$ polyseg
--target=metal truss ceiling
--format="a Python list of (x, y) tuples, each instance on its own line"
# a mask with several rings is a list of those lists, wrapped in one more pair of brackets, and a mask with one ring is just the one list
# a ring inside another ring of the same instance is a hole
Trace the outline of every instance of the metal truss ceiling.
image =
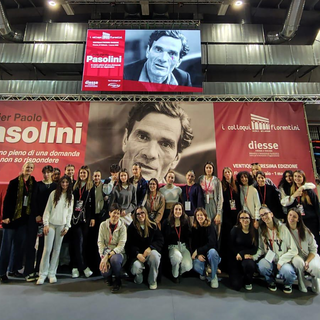
[(174, 102), (272, 102), (301, 102), (309, 104), (320, 104), (320, 96), (314, 95), (286, 95), (264, 96), (243, 96), (229, 95), (225, 96), (199, 95), (193, 96), (173, 95), (175, 96), (165, 95), (158, 96), (152, 95), (67, 95), (40, 95), (18, 94), (2, 94), (0, 97), (0, 101), (72, 101), (95, 102), (157, 102), (161, 101), (165, 102), (169, 101)]

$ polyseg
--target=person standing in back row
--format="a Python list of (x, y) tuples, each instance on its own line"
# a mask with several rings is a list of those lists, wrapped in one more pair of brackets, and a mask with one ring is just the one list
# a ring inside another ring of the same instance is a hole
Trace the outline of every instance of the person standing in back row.
[(22, 269), (28, 221), (32, 208), (32, 203), (34, 200), (34, 193), (36, 186), (36, 181), (32, 175), (31, 175), (34, 169), (34, 163), (30, 162), (26, 162), (22, 167), (22, 171), (18, 177), (10, 181), (4, 201), (2, 223), (3, 229), (3, 235), (0, 253), (0, 278), (2, 283), (7, 283), (9, 280), (7, 276), (8, 267), (10, 262), (9, 276), (22, 278), (23, 276), (18, 270)]

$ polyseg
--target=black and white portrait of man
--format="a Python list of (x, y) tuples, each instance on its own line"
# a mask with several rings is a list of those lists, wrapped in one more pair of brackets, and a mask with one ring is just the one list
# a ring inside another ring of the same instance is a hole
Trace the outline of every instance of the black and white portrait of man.
[[(127, 30), (126, 37), (126, 50), (125, 55), (124, 78), (126, 80), (184, 86), (191, 86), (201, 87), (201, 51), (199, 35), (198, 31), (192, 30), (187, 31), (169, 30), (143, 31), (135, 30), (134, 35)], [(193, 47), (189, 47), (189, 38)], [(140, 35), (141, 31), (144, 35)]]
[(198, 171), (199, 175), (202, 174), (204, 162), (208, 160), (215, 161), (215, 147), (214, 130), (213, 107), (212, 103), (206, 103), (198, 106), (194, 103), (186, 103), (182, 104), (175, 102), (144, 102), (142, 103), (106, 103), (91, 103), (90, 108), (89, 123), (86, 156), (86, 162), (92, 170), (100, 169), (104, 176), (108, 176), (111, 163), (117, 163), (131, 172), (133, 163), (140, 163), (142, 170), (142, 174), (145, 179), (157, 178), (159, 182), (164, 182), (165, 175), (171, 169), (176, 172), (177, 182), (185, 182), (184, 174), (191, 169)]

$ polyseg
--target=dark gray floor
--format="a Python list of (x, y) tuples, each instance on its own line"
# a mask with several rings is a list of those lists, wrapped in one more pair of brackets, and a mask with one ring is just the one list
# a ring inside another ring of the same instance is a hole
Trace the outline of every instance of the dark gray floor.
[(279, 287), (277, 292), (270, 292), (259, 279), (255, 284), (252, 291), (247, 293), (244, 289), (239, 292), (234, 291), (227, 287), (226, 279), (221, 280), (219, 289), (212, 289), (204, 282), (196, 278), (183, 278), (181, 284), (174, 284), (168, 278), (163, 278), (157, 290), (149, 290), (145, 284), (137, 285), (132, 282), (124, 281), (122, 291), (117, 294), (111, 294), (109, 289), (100, 277), (91, 279), (63, 277), (59, 277), (56, 284), (46, 283), (40, 286), (20, 280), (14, 280), (9, 284), (0, 284), (0, 320), (7, 320), (28, 319), (33, 320), (62, 320), (67, 319), (78, 320), (96, 320), (100, 319), (113, 320), (143, 320), (163, 320), (216, 319), (222, 320), (235, 319), (239, 320), (268, 319), (318, 319), (320, 314), (320, 296), (310, 292), (306, 294), (300, 293), (295, 285), (292, 295), (283, 294)]

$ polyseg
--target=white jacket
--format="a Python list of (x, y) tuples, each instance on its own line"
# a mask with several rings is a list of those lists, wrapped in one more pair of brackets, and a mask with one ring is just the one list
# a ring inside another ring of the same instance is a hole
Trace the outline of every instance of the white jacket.
[[(294, 203), (295, 199), (294, 197), (290, 196), (285, 196), (281, 199), (281, 203), (283, 207), (289, 206)], [(316, 188), (316, 186), (312, 183), (308, 182), (310, 183), (306, 183), (302, 186), (303, 188), (303, 190), (311, 190)]]
[(56, 206), (54, 208), (54, 203), (53, 201), (56, 190), (55, 190), (50, 193), (43, 217), (43, 222), (44, 226), (48, 226), (49, 224), (58, 225), (60, 226), (63, 225), (65, 226), (65, 229), (69, 229), (71, 226), (70, 224), (73, 210), (74, 198), (72, 194), (72, 199), (70, 205), (68, 206), (67, 198), (66, 197), (66, 193), (62, 193), (60, 198)]
[(113, 251), (118, 254), (124, 254), (125, 252), (124, 248), (127, 238), (127, 229), (123, 221), (119, 218), (118, 224), (112, 235), (111, 230), (109, 226), (110, 219), (108, 219), (101, 223), (99, 231), (98, 240), (98, 245), (100, 257), (102, 257), (105, 249), (110, 249), (110, 251), (114, 250)]

